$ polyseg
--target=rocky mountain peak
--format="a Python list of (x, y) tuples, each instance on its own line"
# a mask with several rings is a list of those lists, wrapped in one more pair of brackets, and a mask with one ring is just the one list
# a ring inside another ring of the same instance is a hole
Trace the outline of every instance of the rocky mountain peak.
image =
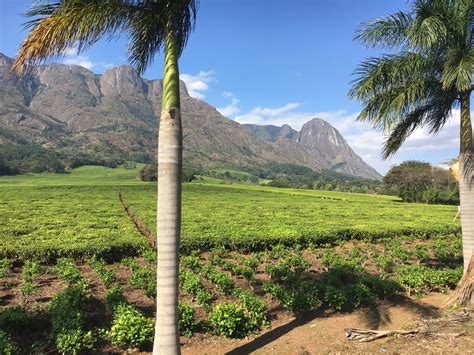
[(380, 179), (381, 177), (378, 172), (363, 161), (350, 147), (338, 130), (326, 121), (320, 118), (314, 118), (304, 124), (299, 132), (293, 129), (287, 124), (280, 127), (268, 125), (264, 126), (253, 125), (249, 124), (245, 125), (247, 129), (260, 138), (265, 139), (271, 142), (275, 145), (298, 156), (303, 165), (307, 166), (316, 171), (327, 169), (333, 170), (341, 173), (358, 176), (371, 179)]
[(101, 93), (105, 96), (131, 96), (139, 94), (146, 94), (147, 90), (147, 86), (135, 69), (128, 65), (122, 65), (107, 70), (100, 78)]
[(0, 52), (0, 67), (9, 67), (13, 61), (13, 59), (7, 56)]
[[(67, 155), (72, 152), (88, 158), (120, 160), (138, 157), (152, 159), (156, 154), (157, 126), (161, 110), (162, 80), (143, 80), (132, 67), (125, 65), (108, 70), (100, 76), (85, 68), (73, 65), (53, 64), (37, 66), (26, 76), (19, 78), (10, 71), (12, 59), (0, 54), (0, 143), (32, 144), (51, 147)], [(186, 163), (205, 168), (213, 167), (242, 169), (264, 167), (275, 163), (303, 165), (316, 171), (331, 169), (348, 174), (377, 179), (381, 176), (353, 152), (336, 129), (322, 119), (314, 119), (304, 125), (299, 133), (288, 125), (276, 126), (242, 125), (221, 115), (214, 107), (189, 95), (185, 83), (181, 81), (180, 86), (183, 118), (184, 156)]]

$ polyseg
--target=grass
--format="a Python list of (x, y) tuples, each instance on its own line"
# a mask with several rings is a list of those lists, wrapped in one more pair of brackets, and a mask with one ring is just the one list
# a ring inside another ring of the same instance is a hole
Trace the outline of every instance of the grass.
[[(241, 250), (253, 250), (262, 249), (280, 243), (289, 245), (332, 242), (343, 239), (358, 239), (405, 235), (430, 236), (460, 231), (459, 221), (452, 222), (457, 207), (436, 205), (406, 204), (393, 197), (326, 191), (273, 188), (269, 187), (231, 184), (213, 184), (211, 179), (208, 183), (184, 183), (183, 196), (182, 244), (184, 252), (200, 249), (207, 250), (218, 245)], [(124, 212), (118, 197), (119, 190), (136, 215), (150, 228), (155, 229), (156, 199), (156, 184), (138, 181), (135, 177), (138, 170), (121, 167), (116, 169), (86, 165), (67, 174), (33, 174), (21, 176), (0, 178), (0, 258), (7, 257), (18, 259), (35, 258), (50, 260), (65, 256), (86, 257), (96, 254), (109, 259), (138, 253), (147, 243)]]

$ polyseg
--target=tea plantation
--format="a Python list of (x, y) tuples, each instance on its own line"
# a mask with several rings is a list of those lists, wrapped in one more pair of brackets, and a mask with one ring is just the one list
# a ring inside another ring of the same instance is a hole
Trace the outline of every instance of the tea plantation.
[[(206, 250), (221, 245), (233, 249), (247, 251), (260, 250), (279, 243), (287, 245), (331, 242), (342, 239), (363, 239), (402, 235), (428, 236), (460, 231), (459, 221), (453, 222), (457, 207), (451, 206), (412, 204), (401, 203), (394, 197), (311, 190), (284, 189), (245, 185), (209, 184), (189, 183), (184, 185), (183, 196), (183, 252)], [(27, 176), (0, 178), (0, 257), (19, 259), (33, 257), (43, 260), (51, 260), (63, 256), (79, 257), (97, 255), (110, 259), (116, 259), (125, 255), (135, 255), (146, 243), (125, 212), (118, 195), (121, 191), (124, 200), (143, 223), (155, 230), (156, 196), (156, 184), (137, 181), (135, 169), (94, 167), (83, 167), (66, 174), (35, 174)]]
[[(202, 339), (213, 336), (243, 338), (271, 327), (274, 321), (316, 310), (323, 313), (348, 312), (361, 307), (375, 307), (384, 300), (403, 295), (415, 299), (431, 292), (444, 292), (456, 286), (462, 274), (462, 247), (459, 222), (452, 222), (457, 207), (401, 203), (393, 197), (306, 190), (281, 189), (247, 185), (205, 184), (201, 182), (184, 184), (183, 199), (183, 232), (180, 283), (179, 324), (182, 342), (200, 332)], [(156, 295), (156, 252), (136, 227), (130, 215), (152, 234), (155, 232), (156, 184), (136, 181), (136, 169), (92, 167), (82, 167), (67, 174), (57, 175), (40, 174), (0, 179), (0, 353), (120, 353), (130, 349), (150, 350), (153, 333), (154, 302)]]

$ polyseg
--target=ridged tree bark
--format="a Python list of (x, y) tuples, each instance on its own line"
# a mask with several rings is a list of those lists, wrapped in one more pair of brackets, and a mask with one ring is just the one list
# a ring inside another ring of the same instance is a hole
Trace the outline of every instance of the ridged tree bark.
[(168, 34), (166, 41), (162, 107), (159, 130), (158, 161), (158, 195), (157, 218), (157, 294), (155, 332), (153, 354), (162, 354), (171, 355), (180, 353), (178, 322), (179, 280), (179, 255), (181, 212), (182, 141), (182, 129), (180, 109), (178, 55), (176, 42), (173, 34)]
[(461, 138), (460, 161), (460, 202), (461, 214), (462, 234), (463, 246), (464, 272), (466, 272), (470, 261), (474, 253), (474, 188), (473, 165), (473, 134), (470, 113), (470, 92), (461, 96), (461, 124), (460, 132)]

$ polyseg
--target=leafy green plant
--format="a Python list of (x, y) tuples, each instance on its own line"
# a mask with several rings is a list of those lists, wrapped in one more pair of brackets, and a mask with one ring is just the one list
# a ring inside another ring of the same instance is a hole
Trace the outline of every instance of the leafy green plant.
[(50, 306), (50, 311), (52, 318), (52, 327), (54, 340), (58, 351), (63, 354), (76, 354), (82, 349), (91, 349), (95, 341), (92, 331), (86, 331), (83, 329), (84, 321), (84, 316), (82, 306), (84, 289), (79, 285), (68, 287), (63, 291), (55, 295), (51, 301)]
[(1, 259), (0, 260), (0, 278), (1, 278), (5, 277), (7, 273), (12, 267), (12, 262), (7, 258), (3, 258)]
[(129, 283), (138, 287), (144, 290), (146, 296), (152, 299), (156, 299), (156, 274), (154, 270), (147, 268), (141, 267), (134, 271), (129, 279)]
[(249, 334), (248, 321), (244, 308), (237, 304), (231, 303), (224, 303), (220, 304), (217, 304), (214, 309), (209, 318), (214, 331), (218, 335), (223, 335), (230, 338), (242, 338)]
[(195, 272), (199, 272), (202, 268), (201, 262), (199, 257), (195, 255), (186, 255), (188, 256), (183, 256), (180, 261), (182, 267), (185, 267)]
[(442, 269), (433, 269), (425, 266), (417, 265), (406, 265), (408, 266), (403, 266), (397, 269), (398, 281), (405, 286), (410, 294), (412, 292), (419, 296), (431, 291), (443, 291), (455, 287), (461, 278), (463, 273), (463, 267), (461, 266), (454, 269), (450, 269), (446, 268)]
[(0, 330), (0, 354), (9, 355), (14, 355), (18, 353), (18, 350), (16, 346), (13, 342), (8, 334), (2, 330)]
[(62, 354), (77, 354), (83, 349), (92, 349), (96, 339), (92, 331), (83, 332), (85, 331), (77, 328), (75, 329), (67, 329), (63, 330), (57, 334), (55, 341), (56, 346), (58, 351)]
[(75, 285), (84, 281), (81, 272), (77, 268), (74, 261), (68, 258), (59, 258), (56, 263), (55, 272), (65, 280), (71, 285)]
[(179, 303), (179, 329), (181, 334), (190, 337), (194, 333), (197, 326), (196, 315), (196, 311), (191, 305), (183, 303)]
[(221, 292), (225, 294), (229, 294), (233, 291), (236, 286), (235, 282), (227, 273), (219, 271), (213, 266), (207, 265), (203, 270), (204, 273), (209, 281), (216, 285)]
[(288, 310), (296, 314), (306, 312), (317, 308), (321, 305), (320, 290), (314, 282), (302, 280), (298, 280), (293, 282), (285, 287), (276, 283), (270, 282), (264, 282), (263, 287), (264, 291), (270, 294), (274, 298), (280, 301), (283, 308)]
[(132, 270), (132, 274), (128, 281), (130, 284), (138, 287), (145, 291), (146, 296), (152, 299), (156, 299), (156, 273), (154, 269), (150, 267), (144, 267), (140, 265), (137, 261), (132, 258), (126, 258), (122, 260), (122, 264), (128, 267)]
[(215, 255), (210, 258), (210, 260), (213, 265), (220, 265), (223, 270), (228, 271), (235, 276), (241, 276), (248, 280), (248, 281), (252, 281), (254, 277), (254, 272), (252, 269), (234, 263), (228, 260), (222, 258), (219, 256)]
[(116, 309), (114, 308), (120, 304), (125, 303), (126, 303), (126, 300), (121, 286), (117, 284), (116, 284), (109, 288), (106, 292), (105, 298), (106, 302), (106, 303), (110, 309)]
[(17, 307), (12, 307), (4, 308), (0, 314), (0, 328), (7, 331), (11, 333), (20, 333), (28, 329), (30, 322), (30, 317), (28, 313), (24, 308), (20, 306), (15, 306)]
[(234, 294), (239, 300), (241, 304), (246, 310), (246, 315), (248, 319), (247, 327), (249, 332), (255, 332), (269, 325), (268, 318), (267, 309), (267, 305), (263, 300), (259, 299), (257, 295), (252, 292), (248, 291), (244, 291), (238, 288), (234, 292)]
[(272, 279), (283, 281), (291, 282), (299, 277), (302, 273), (308, 269), (311, 264), (309, 260), (304, 259), (301, 253), (296, 253), (282, 257), (278, 263), (274, 264), (265, 264), (265, 271), (269, 274)]
[(37, 287), (33, 282), (40, 273), (41, 269), (39, 262), (35, 261), (31, 261), (27, 260), (24, 265), (22, 274), (23, 276), (23, 284), (21, 288), (22, 294), (30, 294), (36, 291)]
[(95, 257), (94, 257), (89, 260), (89, 263), (103, 283), (105, 287), (109, 287), (115, 280), (115, 273), (111, 270), (107, 268), (105, 262), (101, 259), (99, 259)]
[(123, 346), (135, 348), (151, 342), (153, 338), (154, 329), (153, 322), (147, 318), (133, 306), (125, 304), (119, 304), (115, 310), (111, 329), (109, 333), (110, 338), (113, 345)]
[(184, 289), (189, 295), (192, 295), (196, 302), (206, 310), (209, 311), (210, 309), (209, 303), (214, 297), (212, 293), (205, 286), (202, 282), (200, 276), (191, 271), (186, 271), (180, 270), (180, 287)]

